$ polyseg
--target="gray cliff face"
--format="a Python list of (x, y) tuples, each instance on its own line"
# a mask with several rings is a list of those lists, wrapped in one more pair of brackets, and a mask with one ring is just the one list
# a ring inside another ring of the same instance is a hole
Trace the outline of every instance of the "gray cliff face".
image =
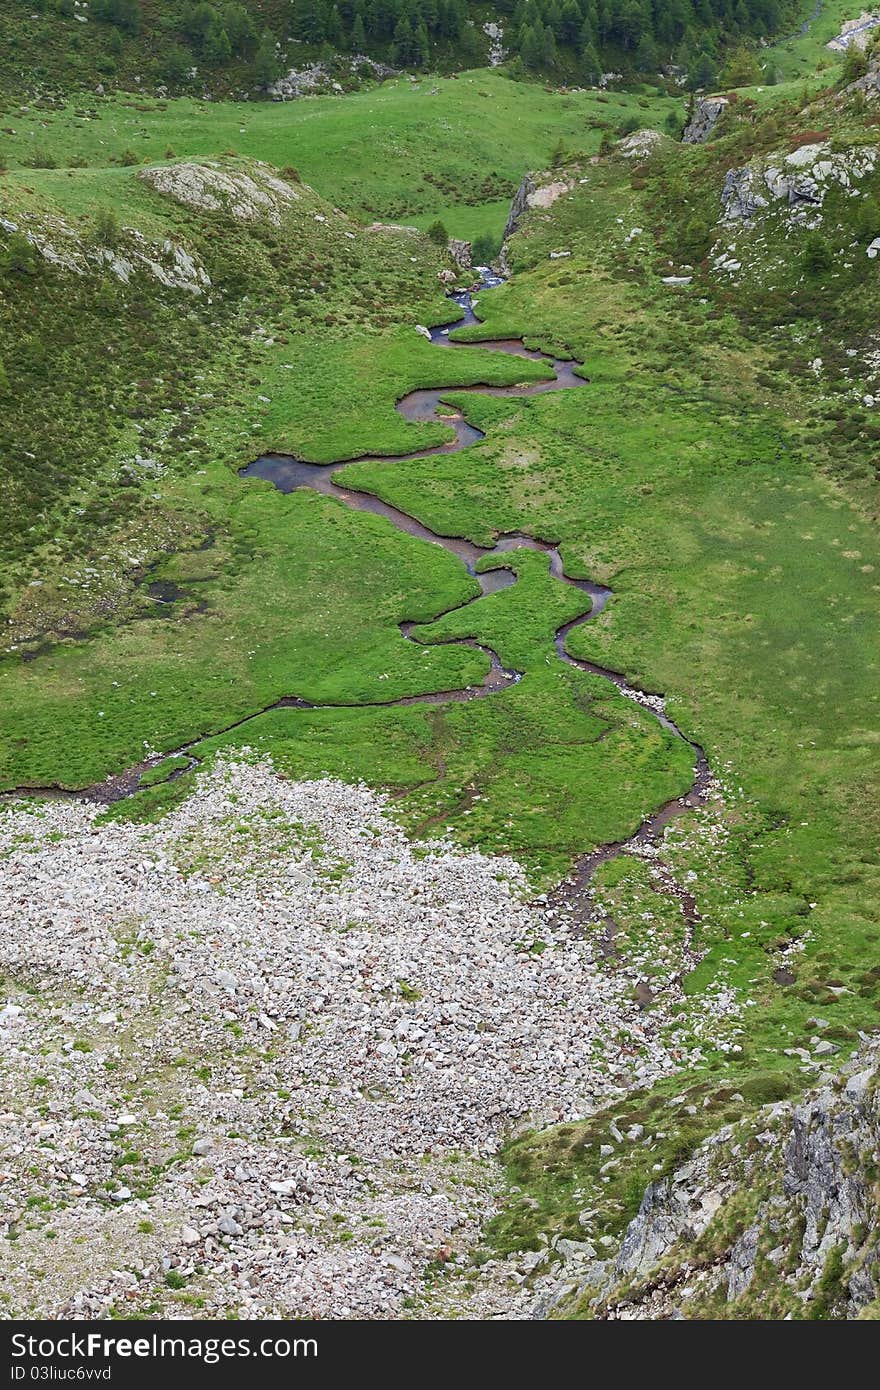
[(697, 97), (688, 122), (682, 136), (682, 142), (686, 144), (695, 144), (707, 142), (719, 121), (729, 107), (729, 99), (722, 97)]
[(469, 270), (472, 266), (472, 246), (470, 242), (450, 237), (447, 248), (452, 258), (460, 268)]
[(505, 242), (516, 231), (520, 219), (529, 206), (529, 197), (536, 191), (536, 182), (530, 174), (525, 174), (513, 198), (504, 233)]
[(733, 1190), (732, 1181), (714, 1182), (712, 1171), (713, 1150), (731, 1135), (728, 1127), (722, 1130), (702, 1147), (690, 1162), (675, 1172), (670, 1178), (651, 1184), (644, 1193), (638, 1216), (627, 1229), (613, 1269), (615, 1281), (646, 1276), (678, 1241), (692, 1242), (701, 1236)]
[[(725, 1127), (699, 1147), (689, 1162), (645, 1190), (638, 1213), (626, 1230), (616, 1258), (584, 1268), (575, 1292), (569, 1287), (561, 1302), (564, 1308), (573, 1299), (589, 1305), (595, 1317), (621, 1320), (721, 1316), (840, 1319), (880, 1317), (880, 1040), (866, 1044), (839, 1076), (828, 1076), (799, 1102), (776, 1102), (736, 1125)], [(560, 1308), (559, 1297), (534, 1310), (539, 1317)]]
[(750, 220), (759, 210), (768, 206), (768, 198), (756, 190), (754, 174), (748, 166), (727, 170), (721, 197), (724, 221)]
[(801, 222), (821, 212), (827, 194), (835, 187), (850, 196), (858, 194), (860, 183), (875, 171), (880, 153), (876, 147), (861, 146), (836, 154), (827, 142), (799, 146), (793, 151), (769, 154), (746, 165), (728, 170), (721, 195), (722, 221), (747, 223), (763, 210), (774, 204)]

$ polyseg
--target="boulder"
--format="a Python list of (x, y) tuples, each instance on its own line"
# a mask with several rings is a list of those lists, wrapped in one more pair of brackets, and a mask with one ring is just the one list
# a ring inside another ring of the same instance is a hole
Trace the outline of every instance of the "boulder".
[(553, 176), (549, 174), (539, 175), (525, 174), (513, 198), (504, 233), (505, 241), (517, 230), (521, 219), (526, 211), (536, 208), (548, 208), (561, 196), (570, 191), (573, 185), (570, 180)]
[(693, 105), (688, 122), (682, 135), (682, 143), (689, 144), (703, 143), (709, 140), (722, 116), (726, 113), (730, 103), (727, 98), (720, 96), (696, 97)]
[(504, 240), (508, 239), (517, 229), (520, 219), (529, 206), (528, 201), (536, 186), (533, 177), (525, 173), (513, 198), (504, 232)]
[(625, 158), (644, 159), (648, 157), (664, 143), (664, 137), (662, 133), (652, 128), (645, 128), (636, 131), (625, 137), (617, 147), (617, 152)]

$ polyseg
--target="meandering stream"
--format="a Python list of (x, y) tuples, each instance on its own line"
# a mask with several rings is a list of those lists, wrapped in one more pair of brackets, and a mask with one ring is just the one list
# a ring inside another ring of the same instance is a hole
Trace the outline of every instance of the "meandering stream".
[[(691, 747), (694, 757), (694, 780), (686, 796), (669, 801), (641, 823), (632, 837), (600, 847), (579, 859), (572, 874), (550, 899), (581, 924), (596, 917), (588, 889), (589, 881), (602, 862), (651, 842), (675, 816), (705, 803), (710, 781), (709, 765), (701, 747), (689, 739), (666, 713), (663, 699), (631, 687), (621, 673), (569, 654), (566, 643), (572, 629), (600, 615), (613, 593), (607, 586), (566, 575), (558, 544), (517, 532), (500, 535), (493, 546), (480, 546), (463, 537), (441, 535), (375, 495), (335, 481), (347, 462), (324, 465), (308, 464), (285, 454), (264, 455), (240, 471), (243, 476), (269, 480), (284, 493), (307, 487), (356, 509), (380, 515), (405, 534), (439, 545), (458, 557), (480, 586), (480, 594), (469, 602), (517, 582), (515, 572), (505, 568), (476, 571), (477, 560), (496, 559), (502, 567), (508, 552), (521, 548), (547, 553), (550, 575), (590, 596), (590, 610), (559, 627), (553, 637), (557, 657), (566, 664), (610, 680), (623, 694), (645, 708), (662, 726)], [(469, 392), (512, 398), (587, 386), (576, 363), (528, 349), (520, 339), (481, 340), (479, 347), (547, 363), (554, 371), (553, 379), (514, 387), (479, 386), (414, 390), (396, 404), (400, 413), (411, 422), (436, 422), (439, 413), (455, 432), (448, 443), (405, 454), (397, 459), (429, 459), (435, 455), (462, 451), (485, 437), (481, 431), (442, 404), (447, 396)], [(521, 673), (505, 669), (497, 653), (473, 640), (449, 638), (450, 642), (478, 647), (490, 660), (490, 669), (481, 685), (401, 698), (387, 704), (445, 703), (486, 697), (521, 679)], [(452, 348), (463, 345), (450, 340), (450, 331), (478, 322), (470, 290), (451, 295), (463, 312), (456, 322), (430, 331), (431, 343)], [(690, 893), (675, 887), (687, 921), (692, 924), (698, 914)], [(481, 266), (480, 290), (492, 289), (502, 281)], [(409, 640), (414, 623), (401, 623), (401, 633)], [(298, 699), (279, 702), (313, 708)]]
[[(566, 643), (572, 629), (599, 616), (613, 594), (607, 586), (567, 575), (557, 543), (518, 532), (500, 535), (493, 546), (480, 546), (463, 537), (442, 535), (371, 493), (335, 481), (351, 460), (325, 465), (307, 463), (286, 454), (263, 455), (239, 471), (242, 477), (269, 480), (284, 493), (308, 487), (353, 509), (380, 515), (405, 534), (441, 546), (462, 561), (481, 592), (463, 606), (517, 582), (515, 571), (504, 567), (508, 553), (524, 547), (547, 555), (550, 575), (590, 596), (590, 610), (559, 627), (553, 637), (556, 654), (564, 664), (607, 679), (692, 750), (695, 776), (686, 795), (669, 801), (645, 819), (628, 839), (599, 847), (579, 859), (571, 876), (551, 895), (550, 904), (565, 911), (575, 926), (598, 920), (588, 885), (597, 868), (613, 857), (651, 843), (674, 817), (705, 803), (711, 776), (704, 752), (666, 714), (663, 698), (631, 687), (621, 673), (568, 654)], [(455, 431), (452, 441), (399, 456), (375, 456), (385, 462), (418, 459), (464, 450), (484, 437), (483, 433), (443, 403), (448, 396), (468, 392), (513, 398), (588, 386), (576, 363), (529, 349), (518, 338), (480, 341), (482, 350), (502, 352), (546, 363), (555, 373), (551, 379), (512, 387), (483, 386), (419, 389), (406, 394), (396, 407), (409, 422), (436, 423), (439, 417)], [(287, 707), (304, 709), (386, 707), (445, 703), (490, 697), (520, 680), (523, 673), (505, 668), (496, 651), (471, 639), (453, 638), (448, 643), (467, 645), (485, 653), (490, 668), (480, 685), (412, 695), (390, 700), (335, 705), (311, 703), (291, 694), (215, 732), (214, 737), (242, 727), (271, 710)], [(110, 803), (137, 792), (142, 771), (158, 762), (156, 758), (79, 792), (54, 793)], [(463, 346), (450, 340), (450, 331), (477, 322), (470, 291), (457, 291), (451, 296), (463, 312), (455, 322), (430, 332), (431, 343), (451, 348)], [(678, 899), (689, 925), (698, 917), (690, 893), (674, 884), (671, 890)], [(163, 756), (187, 755), (189, 768), (198, 763), (193, 751), (201, 738)], [(489, 290), (502, 281), (482, 266), (479, 289)], [(20, 788), (7, 795), (53, 794), (50, 789)], [(497, 559), (499, 567), (477, 572), (478, 560)], [(414, 621), (399, 624), (403, 637), (410, 641)]]

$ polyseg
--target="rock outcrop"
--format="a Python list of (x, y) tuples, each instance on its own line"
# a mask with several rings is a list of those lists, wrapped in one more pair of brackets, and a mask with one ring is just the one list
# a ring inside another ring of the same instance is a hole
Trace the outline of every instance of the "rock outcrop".
[(869, 60), (867, 73), (850, 84), (844, 89), (843, 96), (860, 92), (869, 100), (876, 100), (880, 95), (880, 52), (876, 52)]
[(710, 1318), (716, 1315), (751, 1318), (850, 1318), (880, 1315), (880, 1231), (878, 1225), (877, 1159), (880, 1146), (880, 1041), (867, 1042), (838, 1077), (828, 1076), (799, 1102), (782, 1101), (765, 1107), (748, 1120), (724, 1128), (705, 1142), (681, 1168), (646, 1188), (637, 1216), (628, 1225), (615, 1260), (590, 1265), (577, 1296), (591, 1304), (594, 1316), (613, 1319)]
[(721, 196), (723, 222), (747, 222), (773, 203), (781, 203), (791, 210), (794, 220), (802, 221), (814, 210), (821, 210), (826, 194), (835, 184), (851, 193), (857, 183), (875, 170), (878, 151), (872, 147), (856, 147), (843, 153), (833, 153), (827, 143), (806, 144), (789, 153), (774, 154), (727, 172)]
[(502, 25), (494, 21), (483, 23), (482, 30), (489, 41), (488, 63), (489, 67), (497, 67), (505, 60), (507, 53), (504, 47), (504, 30)]
[(536, 186), (534, 179), (531, 174), (525, 174), (522, 179), (513, 197), (504, 232), (505, 242), (517, 229), (520, 219), (529, 207), (529, 197), (534, 193)]
[(472, 256), (472, 246), (471, 242), (450, 237), (447, 248), (451, 257), (461, 269), (470, 269), (473, 263)]
[(255, 162), (246, 169), (227, 167), (211, 162), (198, 163), (182, 163), (146, 169), (139, 176), (156, 191), (186, 206), (203, 211), (222, 211), (241, 221), (250, 221), (265, 217), (276, 226), (280, 224), (282, 212), (300, 197), (293, 185), (279, 177), (269, 166)]
[[(310, 63), (299, 69), (291, 69), (267, 88), (268, 95), (275, 101), (286, 101), (320, 92), (342, 94), (344, 88), (333, 77), (333, 72), (327, 63)], [(368, 72), (370, 76), (380, 81), (399, 74), (399, 70), (361, 54), (354, 54), (348, 61), (349, 70), (353, 73)]]
[(617, 152), (625, 158), (643, 159), (648, 157), (663, 145), (665, 138), (661, 132), (652, 128), (644, 128), (631, 133), (622, 140), (617, 148)]
[(571, 181), (550, 173), (542, 174), (529, 174), (524, 175), (512, 201), (504, 233), (505, 241), (517, 230), (521, 219), (525, 212), (535, 208), (549, 208), (561, 196), (570, 191), (572, 185)]
[(0, 217), (0, 228), (9, 233), (20, 232), (47, 263), (78, 275), (85, 275), (91, 272), (108, 272), (127, 285), (136, 273), (146, 273), (168, 288), (200, 294), (211, 286), (211, 280), (196, 254), (177, 241), (167, 238), (160, 242), (151, 242), (137, 229), (125, 226), (120, 229), (117, 242), (112, 247), (94, 244), (58, 215), (25, 215), (18, 221)]
[(682, 142), (686, 144), (697, 144), (706, 142), (712, 135), (718, 123), (731, 104), (727, 98), (719, 96), (696, 97), (689, 119), (682, 136)]

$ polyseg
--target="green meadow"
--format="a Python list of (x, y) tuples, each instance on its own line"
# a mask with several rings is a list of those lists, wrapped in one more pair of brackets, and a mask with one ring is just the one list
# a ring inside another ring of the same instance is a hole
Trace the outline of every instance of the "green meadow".
[[(679, 1021), (695, 1031), (708, 990), (730, 990), (744, 1008), (737, 1050), (707, 1049), (703, 1067), (582, 1124), (519, 1137), (506, 1154), (515, 1191), (487, 1237), (492, 1249), (536, 1247), (548, 1232), (577, 1236), (577, 1210), (594, 1194), (615, 1234), (652, 1175), (625, 1163), (606, 1185), (593, 1158), (610, 1118), (641, 1123), (678, 1091), (694, 1101), (696, 1116), (668, 1117), (660, 1167), (671, 1168), (714, 1126), (801, 1087), (817, 1009), (844, 1056), (877, 1022), (878, 573), (874, 423), (847, 365), (871, 334), (878, 265), (860, 253), (824, 282), (805, 278), (802, 245), (771, 230), (764, 245), (788, 258), (771, 285), (748, 269), (737, 287), (712, 277), (708, 262), (725, 168), (836, 121), (851, 139), (873, 139), (868, 116), (813, 87), (805, 113), (799, 60), (815, 75), (815, 46), (842, 8), (832, 3), (780, 66), (788, 82), (743, 94), (728, 134), (706, 149), (685, 149), (666, 136), (651, 159), (594, 158), (603, 135), (631, 119), (660, 129), (684, 101), (632, 93), (556, 92), (479, 71), (279, 104), (104, 98), (9, 113), (0, 190), (5, 216), (27, 227), (64, 226), (94, 252), (113, 213), (113, 249), (166, 239), (186, 245), (211, 277), (210, 294), (169, 291), (141, 272), (125, 284), (98, 269), (77, 275), (41, 261), (0, 272), (0, 385), (15, 458), (4, 465), (0, 787), (83, 787), (150, 757), (168, 755), (109, 816), (158, 817), (194, 784), (177, 753), (249, 747), (295, 778), (334, 775), (388, 789), (407, 829), (518, 856), (538, 889), (556, 884), (580, 853), (630, 835), (650, 812), (690, 787), (692, 751), (608, 681), (560, 663), (553, 633), (588, 610), (585, 595), (550, 578), (546, 556), (523, 549), (505, 557), (518, 582), (488, 597), (449, 553), (308, 490), (286, 495), (237, 471), (265, 451), (347, 463), (339, 482), (377, 495), (440, 533), (488, 545), (502, 532), (558, 542), (569, 576), (588, 576), (614, 589), (605, 612), (571, 631), (567, 649), (665, 697), (671, 718), (706, 751), (716, 781), (710, 808), (681, 816), (665, 835), (662, 860), (698, 905)], [(521, 173), (557, 161), (571, 178), (570, 194), (526, 219), (510, 245), (511, 282), (477, 299), (481, 323), (455, 335), (467, 348), (441, 351), (415, 330), (453, 318), (438, 277), (449, 262), (421, 233), (371, 223), (444, 224), (453, 236), (498, 235)], [(146, 163), (208, 158), (241, 173), (257, 158), (281, 168), (296, 196), (277, 225), (188, 208), (155, 194), (137, 174)], [(686, 934), (682, 914), (641, 861), (618, 857), (597, 872), (597, 899), (614, 920), (620, 957), (660, 941), (648, 978), (661, 987)], [(542, 365), (481, 349), (479, 341), (512, 336), (584, 364), (585, 388), (518, 398), (457, 392), (475, 384), (510, 386), (547, 377)], [(447, 423), (407, 424), (394, 404), (417, 386), (436, 386), (486, 437), (466, 452), (400, 457), (450, 440)], [(485, 698), (401, 706), (395, 700), (480, 684), (489, 659), (464, 639), (493, 648), (523, 679)], [(854, 212), (832, 208), (822, 233), (841, 260), (858, 241)], [(820, 393), (809, 364), (819, 345), (832, 370)], [(321, 708), (271, 707), (292, 695)], [(688, 265), (691, 284), (662, 283)]]
[(103, 169), (125, 158), (137, 164), (176, 158), (210, 158), (229, 153), (295, 169), (328, 200), (360, 218), (423, 222), (444, 215), (451, 234), (469, 238), (488, 230), (500, 236), (511, 197), (525, 169), (548, 167), (559, 150), (591, 154), (597, 150), (604, 130), (616, 131), (626, 120), (661, 127), (673, 110), (684, 119), (684, 100), (665, 97), (651, 99), (626, 92), (560, 92), (514, 82), (485, 69), (445, 77), (397, 78), (346, 96), (315, 96), (284, 103), (203, 102), (190, 98), (173, 99), (84, 96), (66, 106), (9, 111), (7, 131), (0, 134), (0, 157), (13, 170), (48, 159), (61, 169), (80, 162)]

